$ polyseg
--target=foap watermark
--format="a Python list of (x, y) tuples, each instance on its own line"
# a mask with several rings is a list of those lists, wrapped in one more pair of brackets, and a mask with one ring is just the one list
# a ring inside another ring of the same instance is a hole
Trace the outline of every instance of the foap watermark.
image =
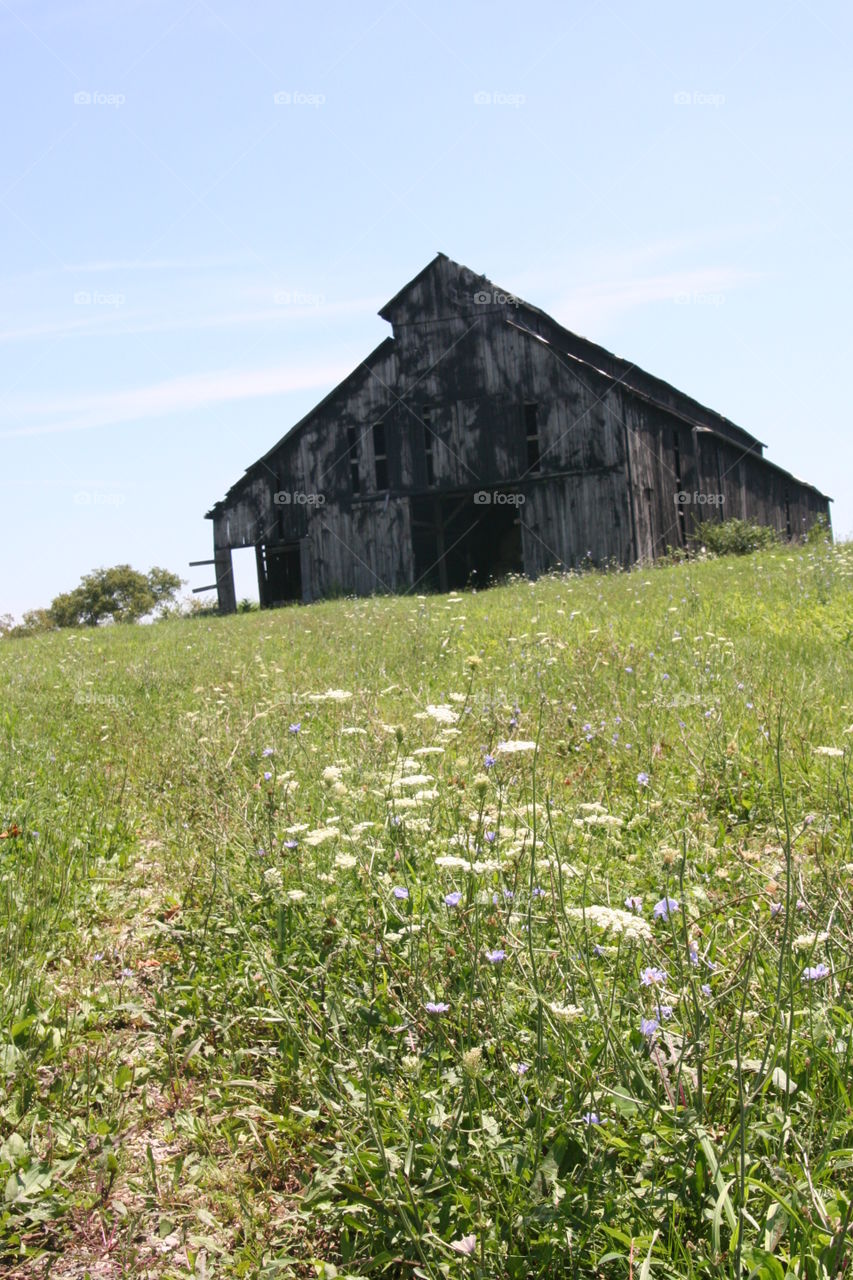
[(317, 108), (326, 103), (326, 96), (321, 93), (311, 93), (298, 90), (291, 91), (278, 91), (272, 96), (275, 106), (305, 106)]
[(111, 93), (99, 91), (79, 91), (74, 94), (73, 100), (75, 105), (119, 107), (126, 103), (126, 95), (122, 93)]
[(674, 302), (678, 305), (721, 306), (725, 303), (726, 298), (723, 293), (696, 291), (691, 292), (683, 291), (674, 295)]
[(481, 490), (474, 493), (473, 500), (475, 505), (490, 505), (523, 506), (526, 501), (526, 497), (523, 493), (498, 490)]
[(475, 105), (504, 106), (518, 108), (526, 104), (526, 94), (516, 92), (512, 93), (501, 91), (490, 91), (480, 90), (475, 93), (473, 100)]
[(497, 290), (480, 290), (473, 294), (473, 301), (476, 305), (493, 306), (509, 306), (518, 307), (520, 302), (519, 297)]
[(108, 506), (117, 507), (123, 505), (127, 497), (121, 493), (85, 490), (76, 492), (73, 497), (74, 506)]
[(315, 506), (317, 507), (325, 505), (326, 499), (325, 494), (320, 492), (292, 491), (285, 490), (274, 493), (274, 504), (279, 505)]
[(679, 491), (675, 495), (674, 502), (679, 506), (691, 505), (708, 506), (722, 506), (725, 501), (725, 495), (720, 493), (711, 493)]
[(77, 306), (98, 306), (119, 307), (125, 305), (126, 299), (124, 293), (111, 293), (95, 290), (84, 290), (76, 290), (73, 295), (73, 303)]
[(323, 306), (326, 301), (325, 294), (307, 292), (300, 290), (276, 290), (273, 295), (274, 304), (278, 306), (319, 307)]
[(724, 105), (726, 100), (724, 95), (720, 93), (709, 93), (697, 91), (690, 91), (682, 90), (674, 93), (673, 98), (674, 104), (680, 106), (701, 106), (720, 107)]
[(104, 693), (89, 689), (79, 689), (75, 691), (73, 701), (77, 705), (121, 707), (125, 704), (125, 700), (121, 695)]

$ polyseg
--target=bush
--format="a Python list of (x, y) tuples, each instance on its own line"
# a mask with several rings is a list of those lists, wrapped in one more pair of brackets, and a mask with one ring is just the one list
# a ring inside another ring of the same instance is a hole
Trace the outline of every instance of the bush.
[(694, 544), (704, 546), (708, 551), (718, 555), (734, 554), (742, 555), (777, 545), (779, 541), (779, 534), (771, 527), (752, 523), (733, 518), (720, 523), (704, 521), (697, 525), (693, 538)]

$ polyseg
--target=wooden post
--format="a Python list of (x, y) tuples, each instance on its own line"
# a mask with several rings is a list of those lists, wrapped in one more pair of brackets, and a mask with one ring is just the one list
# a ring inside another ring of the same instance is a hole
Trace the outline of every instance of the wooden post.
[(214, 557), (216, 568), (216, 583), (219, 611), (224, 614), (236, 612), (236, 599), (231, 549), (230, 547), (214, 548)]

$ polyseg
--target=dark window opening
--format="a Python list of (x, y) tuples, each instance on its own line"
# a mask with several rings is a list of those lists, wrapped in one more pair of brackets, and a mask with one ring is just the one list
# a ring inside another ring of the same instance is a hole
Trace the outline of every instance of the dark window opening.
[(434, 443), (433, 410), (429, 407), (423, 407), (421, 414), (421, 418), (423, 425), (423, 438), (426, 484), (429, 488), (435, 485)]
[(384, 422), (379, 422), (374, 424), (372, 431), (374, 452), (375, 478), (376, 488), (381, 491), (389, 488), (388, 462), (387, 458)]
[(360, 484), (358, 450), (358, 436), (355, 427), (349, 427), (347, 431), (348, 449), (349, 462), (352, 493), (357, 495), (360, 491)]
[(538, 403), (529, 403), (524, 405), (524, 416), (526, 443), (527, 471), (540, 471), (541, 459), (539, 437), (538, 410)]

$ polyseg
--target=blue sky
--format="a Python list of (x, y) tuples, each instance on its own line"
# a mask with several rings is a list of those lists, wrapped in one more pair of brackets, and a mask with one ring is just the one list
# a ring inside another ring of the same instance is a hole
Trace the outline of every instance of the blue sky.
[[(165, 565), (202, 586), (212, 571), (186, 567), (210, 554), (211, 530), (203, 515), (237, 477), (389, 332), (376, 310), (440, 250), (733, 419), (768, 444), (767, 456), (832, 495), (836, 536), (853, 534), (853, 435), (843, 379), (850, 367), (853, 221), (849, 79), (853, 10), (843, 3), (632, 3), (628, 0), (469, 4), (418, 0), (310, 5), (251, 0), (0, 0), (0, 109), (7, 124), (0, 162), (0, 434), (6, 537), (0, 572), (0, 614), (41, 606), (99, 564)], [(251, 594), (253, 573), (242, 554), (237, 593)]]

